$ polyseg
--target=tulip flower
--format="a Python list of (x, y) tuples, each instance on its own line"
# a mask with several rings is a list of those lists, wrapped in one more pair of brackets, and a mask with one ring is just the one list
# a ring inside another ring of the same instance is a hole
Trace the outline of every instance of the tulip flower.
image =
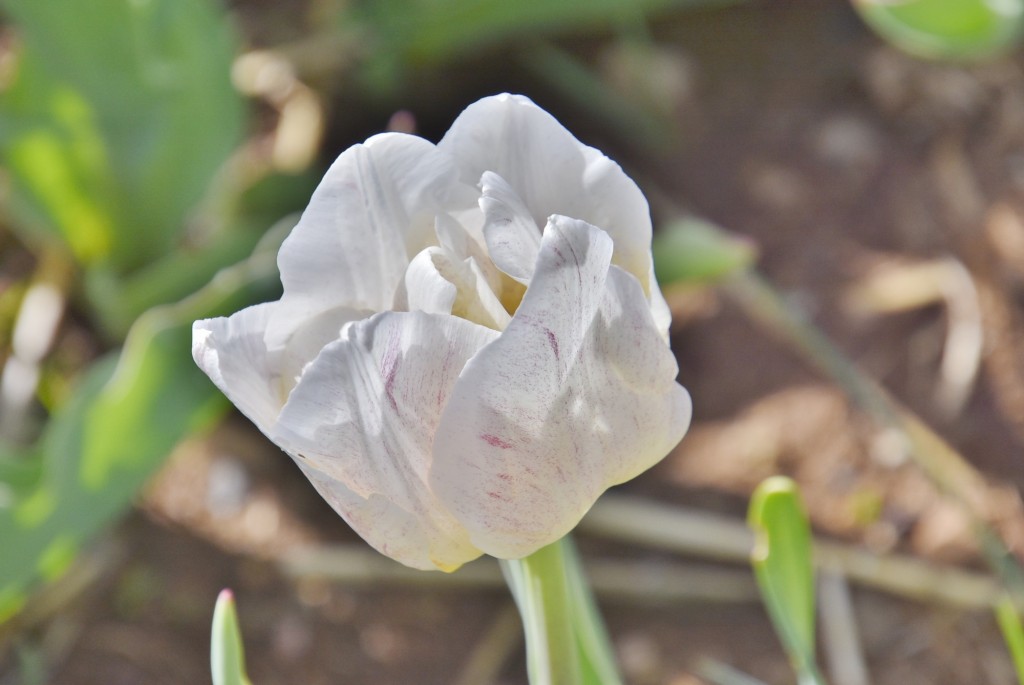
[(614, 161), (580, 142), (547, 113), (522, 96), (500, 95), (471, 104), (437, 145), (412, 135), (387, 132), (344, 151), (331, 166), (277, 257), (284, 289), (281, 299), (194, 324), (193, 354), (197, 363), (237, 407), (292, 458), (330, 505), (377, 550), (411, 567), (450, 571), (484, 553), (504, 559), (523, 558), (567, 535), (606, 488), (631, 479), (663, 458), (685, 434), (692, 413), (689, 395), (676, 381), (677, 365), (667, 343), (670, 314), (652, 273), (650, 212), (642, 192)]

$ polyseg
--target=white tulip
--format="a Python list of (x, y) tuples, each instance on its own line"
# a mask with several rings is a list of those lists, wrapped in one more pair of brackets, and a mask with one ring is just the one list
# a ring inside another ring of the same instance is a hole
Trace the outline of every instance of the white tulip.
[(677, 366), (666, 341), (670, 316), (652, 272), (650, 210), (641, 192), (616, 163), (572, 137), (556, 120), (525, 97), (502, 95), (481, 100), (463, 112), (437, 146), (409, 134), (383, 133), (345, 151), (330, 168), (277, 257), (284, 289), (280, 300), (194, 324), (193, 354), (197, 363), (242, 412), (291, 457), (334, 509), (377, 550), (411, 567), (450, 571), (484, 553), (507, 559), (524, 557), (567, 534), (606, 488), (631, 479), (664, 457), (683, 437), (692, 415), (689, 394), (676, 382)]

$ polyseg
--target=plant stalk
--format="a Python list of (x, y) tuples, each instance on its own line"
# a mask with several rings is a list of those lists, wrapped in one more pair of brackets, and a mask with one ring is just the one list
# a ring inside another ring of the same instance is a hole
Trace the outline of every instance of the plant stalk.
[(574, 546), (569, 538), (565, 537), (525, 558), (516, 560), (501, 560), (501, 568), (514, 597), (522, 619), (526, 644), (529, 681), (531, 685), (621, 685), (621, 680), (615, 668), (611, 647), (585, 578)]

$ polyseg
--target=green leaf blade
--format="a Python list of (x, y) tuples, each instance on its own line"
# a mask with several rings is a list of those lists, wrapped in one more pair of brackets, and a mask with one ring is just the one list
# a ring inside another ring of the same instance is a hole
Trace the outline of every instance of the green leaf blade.
[(795, 483), (789, 478), (776, 476), (762, 482), (751, 499), (748, 521), (756, 536), (756, 544), (752, 556), (752, 562), (766, 607), (801, 682), (819, 682), (815, 657), (815, 595), (812, 540), (809, 523)]
[(1024, 685), (1024, 633), (1019, 612), (1010, 597), (1004, 597), (994, 608), (997, 622), (1012, 660), (1019, 685)]
[(233, 593), (226, 588), (220, 593), (216, 602), (213, 616), (211, 634), (211, 669), (213, 685), (252, 685), (245, 671), (244, 648), (236, 611)]

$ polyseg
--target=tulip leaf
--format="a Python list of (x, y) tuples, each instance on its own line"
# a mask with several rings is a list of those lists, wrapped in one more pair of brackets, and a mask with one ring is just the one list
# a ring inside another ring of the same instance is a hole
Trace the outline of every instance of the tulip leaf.
[(97, 0), (56, 4), (34, 0), (0, 0), (0, 5), (21, 37), (15, 79), (0, 98), (0, 152), (12, 178), (14, 209), (35, 241), (60, 239), (83, 264), (107, 264), (119, 272), (129, 271), (164, 254), (179, 241), (187, 216), (205, 194), (213, 176), (240, 139), (243, 123), (242, 102), (229, 83), (229, 71), (235, 48), (234, 34), (213, 0)]
[(121, 355), (114, 353), (94, 363), (83, 375), (72, 398), (53, 414), (32, 455), (15, 458), (36, 460), (41, 471), (34, 488), (26, 475), (21, 488), (8, 504), (0, 503), (0, 537), (4, 548), (0, 558), (0, 622), (15, 612), (39, 580), (51, 580), (61, 575), (82, 545), (128, 507), (139, 489), (184, 437), (208, 427), (228, 409), (227, 402), (189, 356), (192, 320), (233, 311), (251, 301), (273, 295), (269, 285), (279, 282), (273, 256), (279, 240), (274, 241), (245, 261), (222, 271), (209, 285), (180, 303), (150, 310), (133, 325)]
[(236, 611), (233, 593), (229, 590), (223, 590), (218, 597), (213, 616), (211, 634), (211, 668), (213, 685), (252, 685), (245, 671), (244, 648)]
[(652, 247), (656, 276), (662, 286), (677, 283), (700, 283), (715, 282), (750, 266), (756, 258), (756, 250), (751, 242), (733, 236), (713, 224), (697, 218), (683, 218), (669, 223), (660, 229), (655, 235)]
[(881, 36), (905, 51), (923, 57), (957, 60), (971, 60), (988, 58), (1007, 50), (1019, 41), (1024, 25), (1024, 0), (854, 0), (854, 5), (866, 22)]
[(0, 509), (6, 504), (13, 503), (37, 486), (42, 474), (41, 462), (34, 458), (31, 452), (16, 451), (0, 443)]
[(268, 241), (280, 244), (282, 229), (289, 229), (296, 223), (298, 214), (316, 186), (316, 179), (308, 175), (291, 176), (271, 175), (236, 198), (230, 216), (222, 220), (226, 228), (201, 247), (183, 246), (127, 276), (120, 276), (107, 269), (91, 269), (85, 275), (85, 291), (103, 331), (120, 339), (143, 312), (157, 305), (186, 297), (206, 284), (224, 265), (236, 263), (252, 253), (255, 247)]
[(1005, 597), (995, 605), (995, 612), (998, 624), (1012, 659), (1019, 685), (1024, 685), (1024, 630), (1018, 610), (1010, 597)]
[(51, 419), (42, 439), (37, 457), (45, 473), (35, 489), (6, 508), (0, 508), (0, 537), (4, 542), (4, 554), (0, 556), (0, 619), (16, 608), (37, 580), (52, 580), (62, 574), (82, 544), (129, 505), (135, 493), (181, 438), (212, 421), (226, 406), (201, 374), (187, 366), (187, 329), (183, 326), (163, 333), (145, 349), (139, 368), (119, 373), (116, 354), (95, 362), (80, 382), (73, 400)]
[(822, 682), (815, 660), (815, 623), (814, 574), (812, 560), (812, 541), (809, 524), (795, 484), (791, 479), (779, 476), (766, 479), (753, 493), (747, 521), (757, 537), (752, 562), (765, 605), (802, 685)]

